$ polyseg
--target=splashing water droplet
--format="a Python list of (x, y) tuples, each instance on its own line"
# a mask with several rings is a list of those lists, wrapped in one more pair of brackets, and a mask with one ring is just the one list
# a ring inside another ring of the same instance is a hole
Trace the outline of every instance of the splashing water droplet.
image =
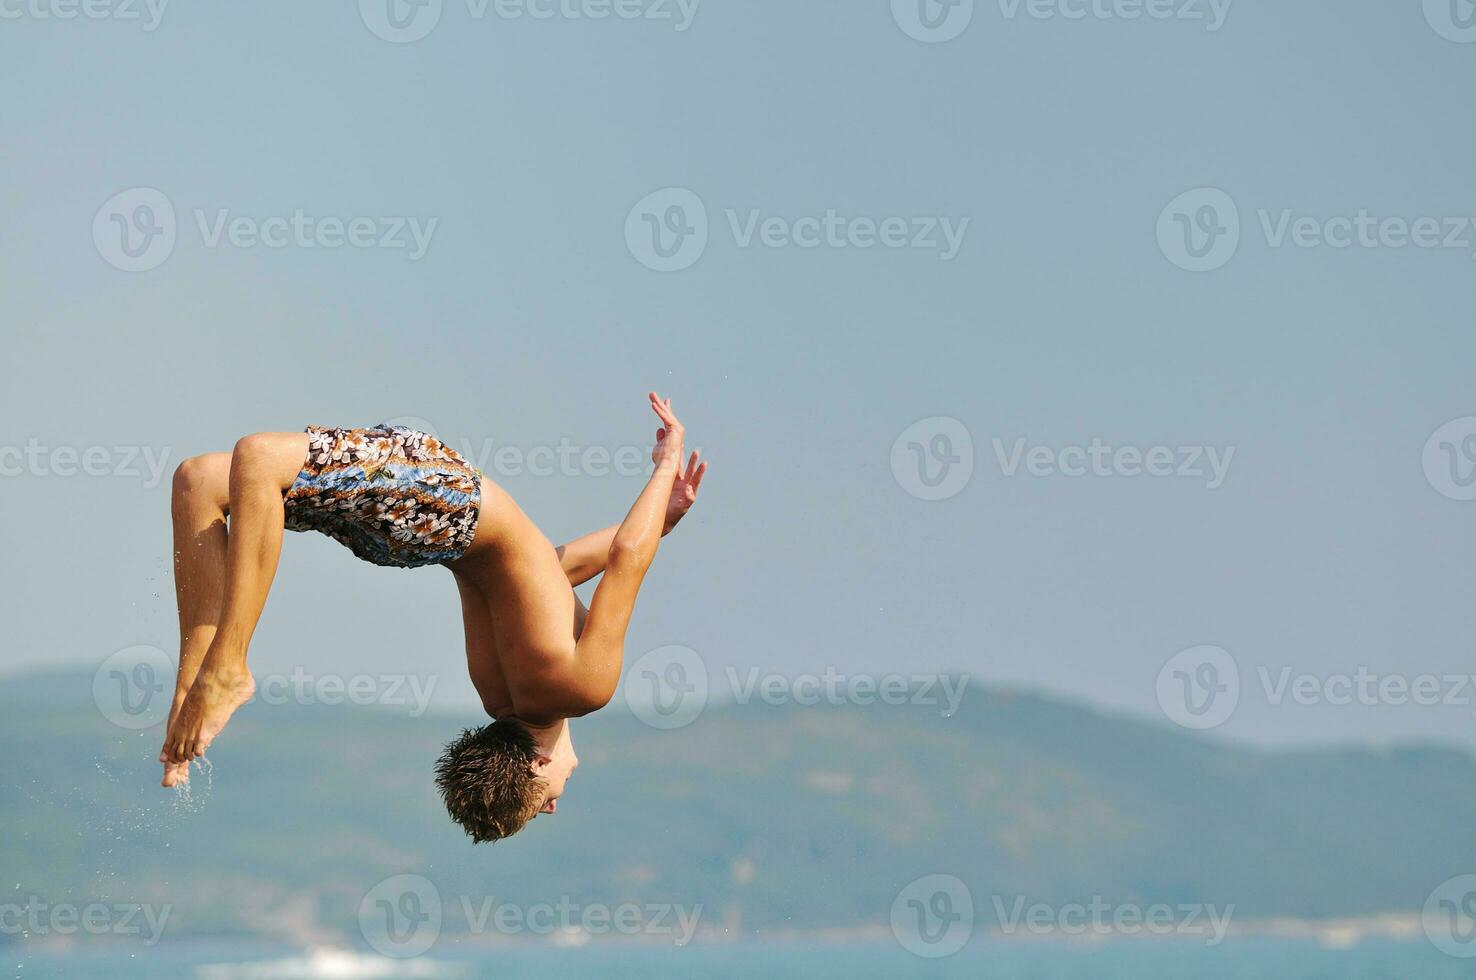
[(207, 758), (202, 757), (191, 762), (191, 770), (198, 768), (199, 774), (203, 774), (205, 782), (198, 797), (195, 792), (197, 784), (197, 774), (192, 772), (192, 779), (175, 784), (175, 809), (191, 812), (197, 812), (203, 808), (209, 797), (213, 788), (213, 766)]

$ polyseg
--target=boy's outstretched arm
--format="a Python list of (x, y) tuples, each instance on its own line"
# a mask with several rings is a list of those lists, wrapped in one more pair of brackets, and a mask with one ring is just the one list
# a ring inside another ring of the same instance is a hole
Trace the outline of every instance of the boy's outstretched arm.
[[(612, 544), (621, 525), (613, 525), (604, 529), (584, 535), (556, 548), (562, 567), (572, 586), (583, 584), (605, 571)], [(699, 486), (707, 468), (707, 462), (700, 462), (700, 453), (694, 450), (688, 459), (685, 470), (674, 479), (666, 508), (662, 535), (668, 534), (694, 504)]]
[[(582, 631), (569, 662), (560, 671), (564, 676), (537, 685), (543, 692), (558, 691), (561, 705), (546, 704), (547, 713), (570, 718), (596, 710), (608, 703), (617, 688), (622, 666), (624, 640), (640, 585), (655, 556), (660, 539), (668, 528), (666, 519), (678, 478), (685, 478), (682, 468), (684, 429), (671, 410), (669, 403), (652, 394), (651, 405), (663, 422), (652, 454), (655, 470), (625, 518), (611, 536), (604, 563), (604, 575), (594, 593)], [(699, 482), (703, 466), (688, 469)]]

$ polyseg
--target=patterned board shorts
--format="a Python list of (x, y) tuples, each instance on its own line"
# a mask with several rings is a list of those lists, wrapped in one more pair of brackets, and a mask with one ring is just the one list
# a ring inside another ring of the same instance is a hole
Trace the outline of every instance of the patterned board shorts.
[(321, 531), (349, 548), (357, 557), (377, 565), (408, 568), (453, 561), (464, 553), (474, 538), (481, 501), (481, 474), (456, 452), (426, 433), (386, 423), (371, 428), (349, 429), (308, 426), (309, 451), (298, 477), (285, 494), (286, 528), (295, 531)]

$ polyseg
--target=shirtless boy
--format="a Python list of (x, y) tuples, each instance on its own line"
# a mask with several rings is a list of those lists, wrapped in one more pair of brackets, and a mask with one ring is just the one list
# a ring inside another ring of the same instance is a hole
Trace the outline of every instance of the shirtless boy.
[[(465, 732), (449, 745), (436, 766), (438, 784), (450, 814), (476, 842), (506, 838), (541, 813), (553, 813), (577, 762), (567, 722), (607, 705), (619, 681), (625, 636), (639, 588), (661, 540), (691, 508), (707, 467), (694, 451), (683, 467), (684, 429), (666, 401), (651, 393), (649, 403), (660, 420), (649, 481), (621, 523), (555, 548), (504, 490), (431, 435), (387, 424), (365, 429), (308, 428), (304, 433), (259, 433), (239, 439), (232, 451), (188, 458), (175, 473), (172, 502), (176, 583), (181, 639), (178, 681), (161, 757), (166, 787), (188, 780), (190, 761), (203, 755), (231, 717), (255, 693), (246, 653), (273, 580), (285, 529), (325, 532), (374, 565), (406, 568), (440, 564), (451, 570), (461, 599), (468, 670), (492, 723)], [(586, 610), (571, 588), (604, 573)]]

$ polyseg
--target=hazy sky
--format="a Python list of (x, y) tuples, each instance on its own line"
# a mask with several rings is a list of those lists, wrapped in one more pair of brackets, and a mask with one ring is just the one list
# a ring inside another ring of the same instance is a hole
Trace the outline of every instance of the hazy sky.
[[(251, 432), (418, 416), (456, 447), (649, 447), (648, 388), (668, 393), (713, 467), (694, 516), (663, 547), (637, 610), (627, 657), (670, 643), (697, 649), (716, 678), (729, 666), (782, 674), (968, 671), (976, 681), (1030, 686), (1161, 720), (1159, 669), (1181, 649), (1214, 643), (1236, 658), (1243, 691), (1223, 734), (1274, 742), (1417, 736), (1470, 739), (1476, 690), (1455, 691), (1444, 675), (1471, 673), (1476, 503), (1459, 499), (1476, 457), (1476, 423), (1439, 427), (1475, 415), (1476, 136), (1469, 122), (1476, 40), (1440, 3), (1151, 3), (1200, 19), (1125, 17), (1141, 4), (983, 2), (951, 8), (868, 2), (511, 0), (165, 6), (94, 0), (99, 18), (59, 19), (67, 0), (0, 0), (0, 73), (7, 82), (0, 139), (0, 305), (12, 366), (3, 392), (6, 621), (0, 668), (95, 664), (123, 646), (174, 646), (167, 468)], [(471, 703), (451, 576), (367, 567), (327, 539), (292, 534), (251, 659), (256, 671), (435, 671), (447, 702)], [(599, 474), (598, 459), (544, 476), (482, 460), (555, 541), (619, 520), (642, 478)], [(1355, 675), (1437, 680), (1451, 705), (1276, 705), (1260, 677)], [(1094, 442), (1202, 475), (1137, 475), (1134, 455), (1085, 455)], [(913, 475), (918, 444), (937, 492)], [(65, 474), (90, 447), (93, 476)]]

